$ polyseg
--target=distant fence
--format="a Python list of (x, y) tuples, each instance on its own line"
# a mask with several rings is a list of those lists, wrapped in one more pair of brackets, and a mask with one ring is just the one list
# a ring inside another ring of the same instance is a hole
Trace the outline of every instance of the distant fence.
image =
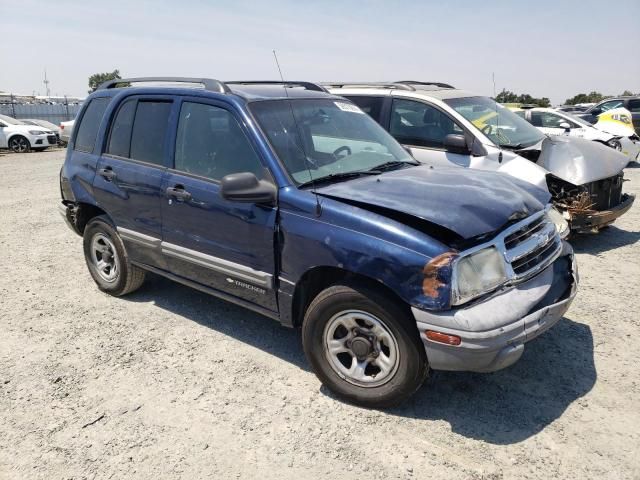
[(57, 125), (61, 122), (74, 119), (81, 108), (81, 104), (36, 104), (6, 103), (0, 105), (0, 114), (6, 115), (18, 119), (35, 119), (46, 120)]

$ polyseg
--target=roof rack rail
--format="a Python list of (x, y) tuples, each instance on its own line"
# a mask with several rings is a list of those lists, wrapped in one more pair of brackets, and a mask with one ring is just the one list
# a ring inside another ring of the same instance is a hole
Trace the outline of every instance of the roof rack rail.
[(116, 88), (118, 84), (129, 83), (157, 82), (172, 83), (189, 83), (202, 84), (206, 90), (222, 93), (229, 93), (232, 91), (222, 82), (214, 79), (202, 78), (176, 77), (138, 77), (136, 78), (125, 78), (109, 80), (101, 84), (97, 89), (98, 90)]
[(292, 87), (297, 86), (302, 87), (308, 90), (318, 91), (328, 93), (327, 89), (322, 86), (322, 85), (311, 82), (305, 81), (288, 81), (266, 80), (261, 80), (255, 81), (247, 80), (245, 81), (225, 81), (225, 84), (240, 85), (275, 85), (290, 86)]
[(398, 82), (323, 82), (322, 85), (335, 88), (342, 88), (346, 87), (359, 88), (383, 88), (405, 90), (414, 90), (416, 89), (409, 84), (406, 84)]
[(440, 82), (425, 82), (421, 81), (403, 80), (404, 81), (399, 81), (394, 83), (409, 85), (426, 85), (437, 86), (443, 88), (449, 88), (454, 89), (455, 87), (449, 84), (444, 83)]

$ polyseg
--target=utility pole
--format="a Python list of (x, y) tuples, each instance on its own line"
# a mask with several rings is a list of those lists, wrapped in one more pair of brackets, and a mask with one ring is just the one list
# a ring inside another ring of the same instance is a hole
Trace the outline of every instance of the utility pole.
[(49, 97), (50, 97), (50, 92), (49, 83), (50, 83), (48, 79), (47, 78), (47, 73), (45, 68), (44, 73), (44, 80), (43, 82), (45, 86), (46, 90), (46, 96)]
[(13, 118), (16, 118), (15, 107), (14, 96), (11, 92), (11, 102), (12, 108)]

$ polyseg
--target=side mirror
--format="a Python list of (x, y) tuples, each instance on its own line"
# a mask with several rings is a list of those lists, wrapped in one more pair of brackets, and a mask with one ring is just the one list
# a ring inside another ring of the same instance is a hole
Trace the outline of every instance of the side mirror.
[(559, 127), (564, 129), (566, 133), (567, 132), (570, 131), (571, 127), (569, 123), (567, 122), (563, 122), (559, 124)]
[(462, 154), (469, 154), (470, 152), (466, 140), (465, 136), (461, 134), (448, 134), (444, 139), (444, 147), (448, 152)]
[(227, 200), (248, 203), (265, 204), (274, 205), (277, 191), (275, 186), (271, 183), (263, 180), (258, 180), (255, 174), (248, 172), (242, 172), (227, 175), (221, 179), (221, 188), (220, 193), (223, 198)]

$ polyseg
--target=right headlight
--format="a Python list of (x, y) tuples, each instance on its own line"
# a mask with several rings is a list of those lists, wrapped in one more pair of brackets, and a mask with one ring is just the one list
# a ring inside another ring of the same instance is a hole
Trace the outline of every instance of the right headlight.
[(453, 268), (452, 294), (451, 303), (455, 305), (461, 304), (490, 291), (501, 285), (507, 280), (503, 257), (495, 247), (488, 247), (471, 254), (461, 257), (455, 261)]
[(570, 228), (568, 223), (561, 212), (556, 209), (552, 207), (547, 210), (546, 215), (549, 220), (556, 226), (556, 229), (561, 239), (565, 239), (570, 233)]

